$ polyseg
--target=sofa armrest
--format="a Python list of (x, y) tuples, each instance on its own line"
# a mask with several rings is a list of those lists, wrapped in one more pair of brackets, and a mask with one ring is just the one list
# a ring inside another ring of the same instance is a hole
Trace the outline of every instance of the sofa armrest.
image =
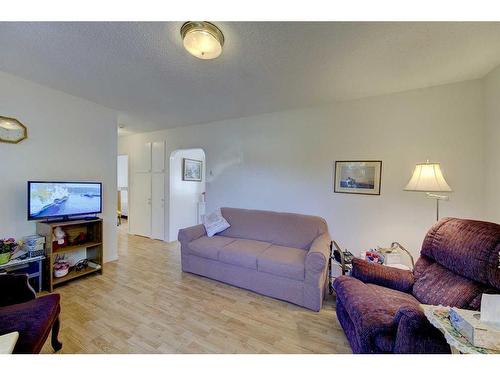
[(0, 294), (0, 307), (12, 305), (26, 302), (36, 298), (36, 294), (35, 292), (28, 282), (28, 274), (2, 274), (0, 277), (0, 290), (2, 291)]
[(411, 291), (414, 283), (414, 276), (412, 272), (395, 268), (372, 263), (366, 261), (355, 257), (352, 262), (352, 276), (366, 283), (370, 283), (401, 291), (407, 293)]
[(328, 266), (328, 262), (330, 255), (330, 249), (331, 239), (329, 233), (324, 233), (315, 239), (311, 245), (306, 256), (305, 262), (306, 278), (310, 279), (308, 275), (316, 279), (325, 271)]
[(418, 306), (407, 305), (399, 308), (394, 318), (394, 323), (397, 328), (394, 349), (394, 353), (406, 354), (433, 353), (450, 353), (450, 347), (447, 343), (442, 333), (429, 322), (421, 308)]
[(203, 236), (206, 235), (206, 231), (204, 225), (200, 224), (198, 225), (186, 228), (180, 229), (178, 235), (178, 239), (181, 244), (186, 244)]

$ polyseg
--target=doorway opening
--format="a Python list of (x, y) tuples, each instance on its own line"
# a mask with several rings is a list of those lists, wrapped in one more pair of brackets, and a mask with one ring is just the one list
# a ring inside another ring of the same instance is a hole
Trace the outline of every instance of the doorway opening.
[(122, 225), (122, 219), (128, 219), (128, 193), (129, 177), (128, 179), (129, 164), (128, 155), (118, 155), (117, 166), (117, 217), (118, 225)]
[(170, 161), (169, 176), (170, 180), (169, 215), (169, 241), (176, 241), (179, 229), (196, 225), (201, 223), (205, 212), (205, 203), (206, 181), (205, 153), (203, 149), (199, 148), (192, 149), (181, 149), (173, 151), (170, 156)]

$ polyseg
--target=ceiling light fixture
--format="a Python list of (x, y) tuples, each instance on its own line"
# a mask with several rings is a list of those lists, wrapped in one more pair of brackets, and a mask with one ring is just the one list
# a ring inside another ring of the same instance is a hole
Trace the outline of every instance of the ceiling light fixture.
[(183, 24), (180, 31), (185, 49), (194, 56), (201, 59), (215, 59), (222, 53), (222, 49), (224, 42), (224, 37), (220, 29), (219, 29), (213, 24), (205, 21), (195, 22), (191, 21)]

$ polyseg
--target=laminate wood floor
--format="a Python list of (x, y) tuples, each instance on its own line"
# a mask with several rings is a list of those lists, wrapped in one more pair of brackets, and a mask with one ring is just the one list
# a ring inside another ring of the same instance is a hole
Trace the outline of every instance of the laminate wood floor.
[[(61, 294), (61, 325), (60, 338), (64, 346), (60, 353), (351, 353), (349, 345), (336, 317), (333, 298), (329, 296), (321, 311), (316, 313), (294, 305), (198, 276), (182, 273), (180, 263), (180, 252), (178, 243), (166, 243), (128, 234), (126, 221), (119, 229), (119, 260), (105, 264), (104, 275), (91, 275), (57, 287), (54, 291)], [(53, 353), (49, 340), (45, 343), (42, 353)]]

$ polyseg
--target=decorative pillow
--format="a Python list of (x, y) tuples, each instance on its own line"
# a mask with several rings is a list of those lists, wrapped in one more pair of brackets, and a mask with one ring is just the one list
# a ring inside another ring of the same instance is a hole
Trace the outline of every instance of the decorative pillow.
[(220, 232), (221, 232), (230, 227), (230, 225), (224, 217), (223, 217), (220, 209), (216, 210), (216, 211), (205, 217), (204, 224), (208, 237), (211, 237)]

